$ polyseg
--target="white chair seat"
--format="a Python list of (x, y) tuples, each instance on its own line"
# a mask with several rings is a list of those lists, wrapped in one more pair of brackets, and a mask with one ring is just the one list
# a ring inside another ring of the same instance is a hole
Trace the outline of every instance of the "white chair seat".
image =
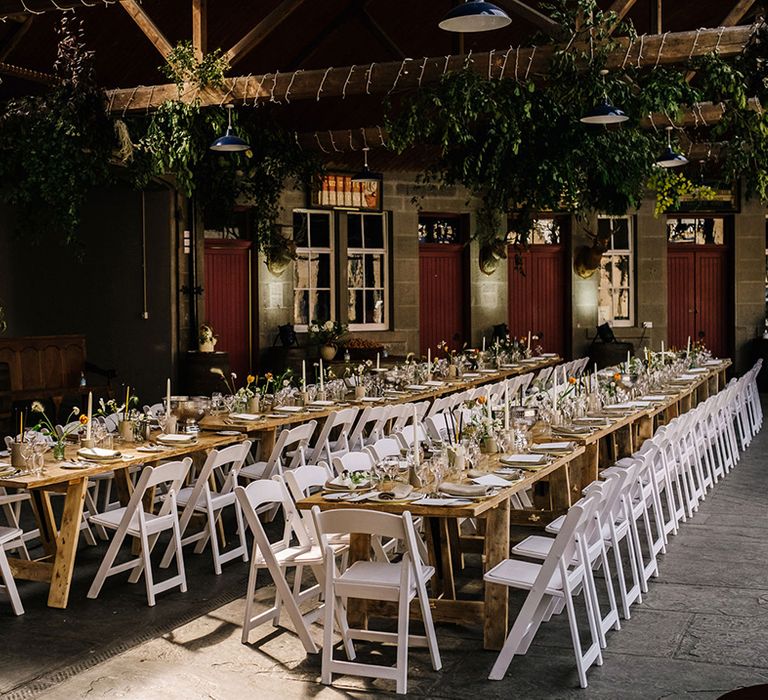
[[(126, 511), (126, 507), (122, 507), (117, 509), (96, 515), (91, 517), (91, 521), (97, 524), (117, 530)], [(166, 525), (169, 519), (167, 515), (161, 516), (145, 512), (144, 517), (147, 527), (147, 532), (150, 534), (157, 530), (157, 527), (162, 524)], [(130, 521), (126, 532), (129, 536), (139, 537), (139, 526), (138, 513), (135, 513)]]
[[(315, 546), (310, 547), (302, 546), (295, 546), (276, 551), (273, 550), (276, 559), (281, 566), (310, 566), (323, 564), (323, 554), (319, 546)], [(340, 543), (332, 545), (334, 552), (340, 552), (349, 545)], [(266, 563), (260, 551), (256, 557), (257, 565), (264, 566)]]
[(264, 478), (268, 463), (265, 461), (258, 461), (240, 469), (240, 474), (246, 478), (256, 480)]
[[(354, 586), (357, 591), (363, 588), (372, 592), (380, 589), (383, 594), (399, 590), (401, 567), (399, 563), (392, 563), (372, 561), (358, 561), (351, 565), (337, 580), (337, 586), (341, 587), (340, 591), (344, 586)], [(424, 580), (428, 581), (434, 574), (434, 567), (422, 565), (421, 569), (423, 573)], [(416, 595), (416, 581), (412, 579), (409, 595)]]
[[(484, 577), (487, 581), (526, 590), (531, 590), (542, 567), (538, 564), (518, 560), (508, 559), (499, 564), (486, 573)], [(563, 592), (562, 576), (556, 569), (545, 590), (546, 595), (562, 596)]]
[[(212, 491), (210, 500), (215, 510), (217, 510), (231, 504), (235, 504), (235, 499), (234, 492), (219, 494)], [(194, 490), (194, 486), (182, 488), (177, 497), (177, 504), (183, 507), (187, 505)], [(205, 512), (207, 508), (204, 498), (199, 498), (197, 503), (195, 504), (194, 509), (200, 511)]]

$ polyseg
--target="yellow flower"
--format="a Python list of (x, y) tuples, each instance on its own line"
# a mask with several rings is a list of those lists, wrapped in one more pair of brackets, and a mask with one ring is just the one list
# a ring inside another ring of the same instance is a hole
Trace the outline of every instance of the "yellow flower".
[(617, 372), (613, 376), (614, 381), (618, 382), (619, 381), (621, 380), (621, 374)]
[(255, 379), (254, 375), (251, 375), (249, 374), (246, 379), (247, 379), (247, 384), (252, 384), (255, 380)]
[(568, 383), (572, 385), (575, 384), (576, 384), (577, 381), (575, 377), (571, 376), (572, 377), (568, 377)]
[(267, 381), (271, 381), (273, 379), (273, 375), (271, 372), (267, 372), (266, 374), (265, 372), (265, 378)]
[(85, 414), (81, 414), (79, 417), (79, 421), (81, 425), (86, 425), (88, 422), (88, 416)]

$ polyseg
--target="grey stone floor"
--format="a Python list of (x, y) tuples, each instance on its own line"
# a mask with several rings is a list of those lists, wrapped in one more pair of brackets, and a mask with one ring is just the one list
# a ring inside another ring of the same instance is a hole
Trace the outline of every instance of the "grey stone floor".
[[(586, 699), (715, 698), (734, 688), (768, 682), (768, 434), (760, 434), (743, 457), (738, 467), (709, 494), (695, 518), (684, 525), (660, 563), (660, 575), (641, 605), (634, 606), (631, 619), (609, 635), (604, 666), (588, 671), (589, 689), (579, 690), (565, 619), (556, 618), (542, 627), (528, 654), (514, 659), (505, 680), (496, 683), (485, 679), (496, 655), (482, 650), (479, 630), (438, 625), (443, 671), (432, 671), (426, 651), (410, 652), (409, 694), (419, 698), (577, 698)], [(34, 696), (42, 698), (117, 698), (178, 700), (256, 698), (363, 697), (390, 694), (394, 688), (391, 682), (339, 677), (331, 688), (319, 684), (320, 658), (308, 657), (292, 631), (267, 625), (252, 633), (250, 646), (240, 644), (240, 626), (243, 601), (239, 599), (202, 614), (199, 618), (87, 669)], [(519, 608), (523, 596), (512, 593), (512, 614)], [(321, 627), (315, 627), (312, 634), (321, 642)], [(272, 590), (266, 586), (261, 593), (267, 601)], [(48, 643), (55, 644), (55, 629)]]

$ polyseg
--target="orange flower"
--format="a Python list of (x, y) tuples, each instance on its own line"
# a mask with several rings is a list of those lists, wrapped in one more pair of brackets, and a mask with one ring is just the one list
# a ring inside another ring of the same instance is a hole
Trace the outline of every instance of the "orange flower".
[(255, 380), (255, 379), (254, 375), (249, 374), (246, 379), (247, 380), (247, 384), (252, 384)]
[(570, 377), (568, 377), (568, 383), (572, 385), (576, 384), (577, 382), (576, 378), (572, 376)]
[(476, 398), (476, 402), (481, 405), (483, 405), (485, 404), (487, 399), (486, 398), (485, 396), (481, 395)]
[(621, 380), (621, 374), (617, 372), (613, 376), (613, 380), (617, 382)]
[(88, 418), (87, 414), (81, 414), (79, 417), (79, 421), (81, 425), (86, 425), (88, 422)]
[(269, 381), (270, 381), (273, 379), (273, 375), (271, 372), (267, 372), (266, 374), (265, 372), (265, 379)]

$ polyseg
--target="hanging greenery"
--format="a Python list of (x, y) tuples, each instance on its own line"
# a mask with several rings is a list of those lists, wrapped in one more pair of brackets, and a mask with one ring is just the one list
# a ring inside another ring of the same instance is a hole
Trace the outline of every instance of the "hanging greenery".
[[(508, 236), (505, 221), (508, 211), (520, 212), (511, 223), (517, 241), (524, 247), (534, 212), (545, 210), (570, 212), (581, 218), (594, 211), (618, 215), (638, 207), (648, 188), (657, 196), (656, 215), (660, 215), (688, 195), (710, 196), (710, 192), (694, 184), (682, 174), (661, 173), (654, 162), (666, 143), (663, 128), (641, 129), (640, 118), (652, 113), (664, 113), (674, 120), (683, 106), (706, 100), (726, 100), (729, 106), (724, 120), (713, 129), (713, 135), (731, 142), (722, 175), (728, 182), (745, 176), (749, 190), (764, 198), (768, 192), (768, 116), (749, 108), (747, 98), (750, 87), (745, 70), (714, 55), (685, 67), (639, 67), (631, 65), (605, 73), (608, 55), (618, 47), (610, 31), (618, 22), (615, 13), (601, 11), (594, 0), (559, 1), (546, 7), (548, 14), (566, 29), (563, 36), (547, 39), (561, 42), (550, 63), (545, 80), (538, 76), (489, 80), (469, 69), (472, 59), (469, 55), (464, 70), (446, 74), (436, 85), (419, 90), (396, 109), (388, 108), (389, 146), (398, 152), (415, 145), (437, 145), (440, 156), (426, 167), (421, 180), (462, 185), (483, 202), (475, 234), (481, 245), (481, 268), (489, 267), (489, 257)], [(625, 124), (609, 127), (582, 124), (579, 118), (606, 96), (630, 117)], [(743, 60), (757, 63), (764, 53), (762, 44)], [(685, 76), (693, 66), (701, 74), (690, 83)], [(634, 37), (632, 26), (625, 25), (616, 31)]]
[(57, 27), (59, 41), (54, 70), (58, 83), (45, 94), (13, 99), (4, 104), (0, 112), (0, 194), (4, 201), (17, 207), (20, 233), (35, 241), (54, 235), (69, 244), (76, 240), (82, 207), (91, 189), (110, 182), (109, 160), (115, 143), (113, 125), (105, 114), (103, 94), (96, 82), (92, 52), (86, 51), (81, 20), (63, 15)]

